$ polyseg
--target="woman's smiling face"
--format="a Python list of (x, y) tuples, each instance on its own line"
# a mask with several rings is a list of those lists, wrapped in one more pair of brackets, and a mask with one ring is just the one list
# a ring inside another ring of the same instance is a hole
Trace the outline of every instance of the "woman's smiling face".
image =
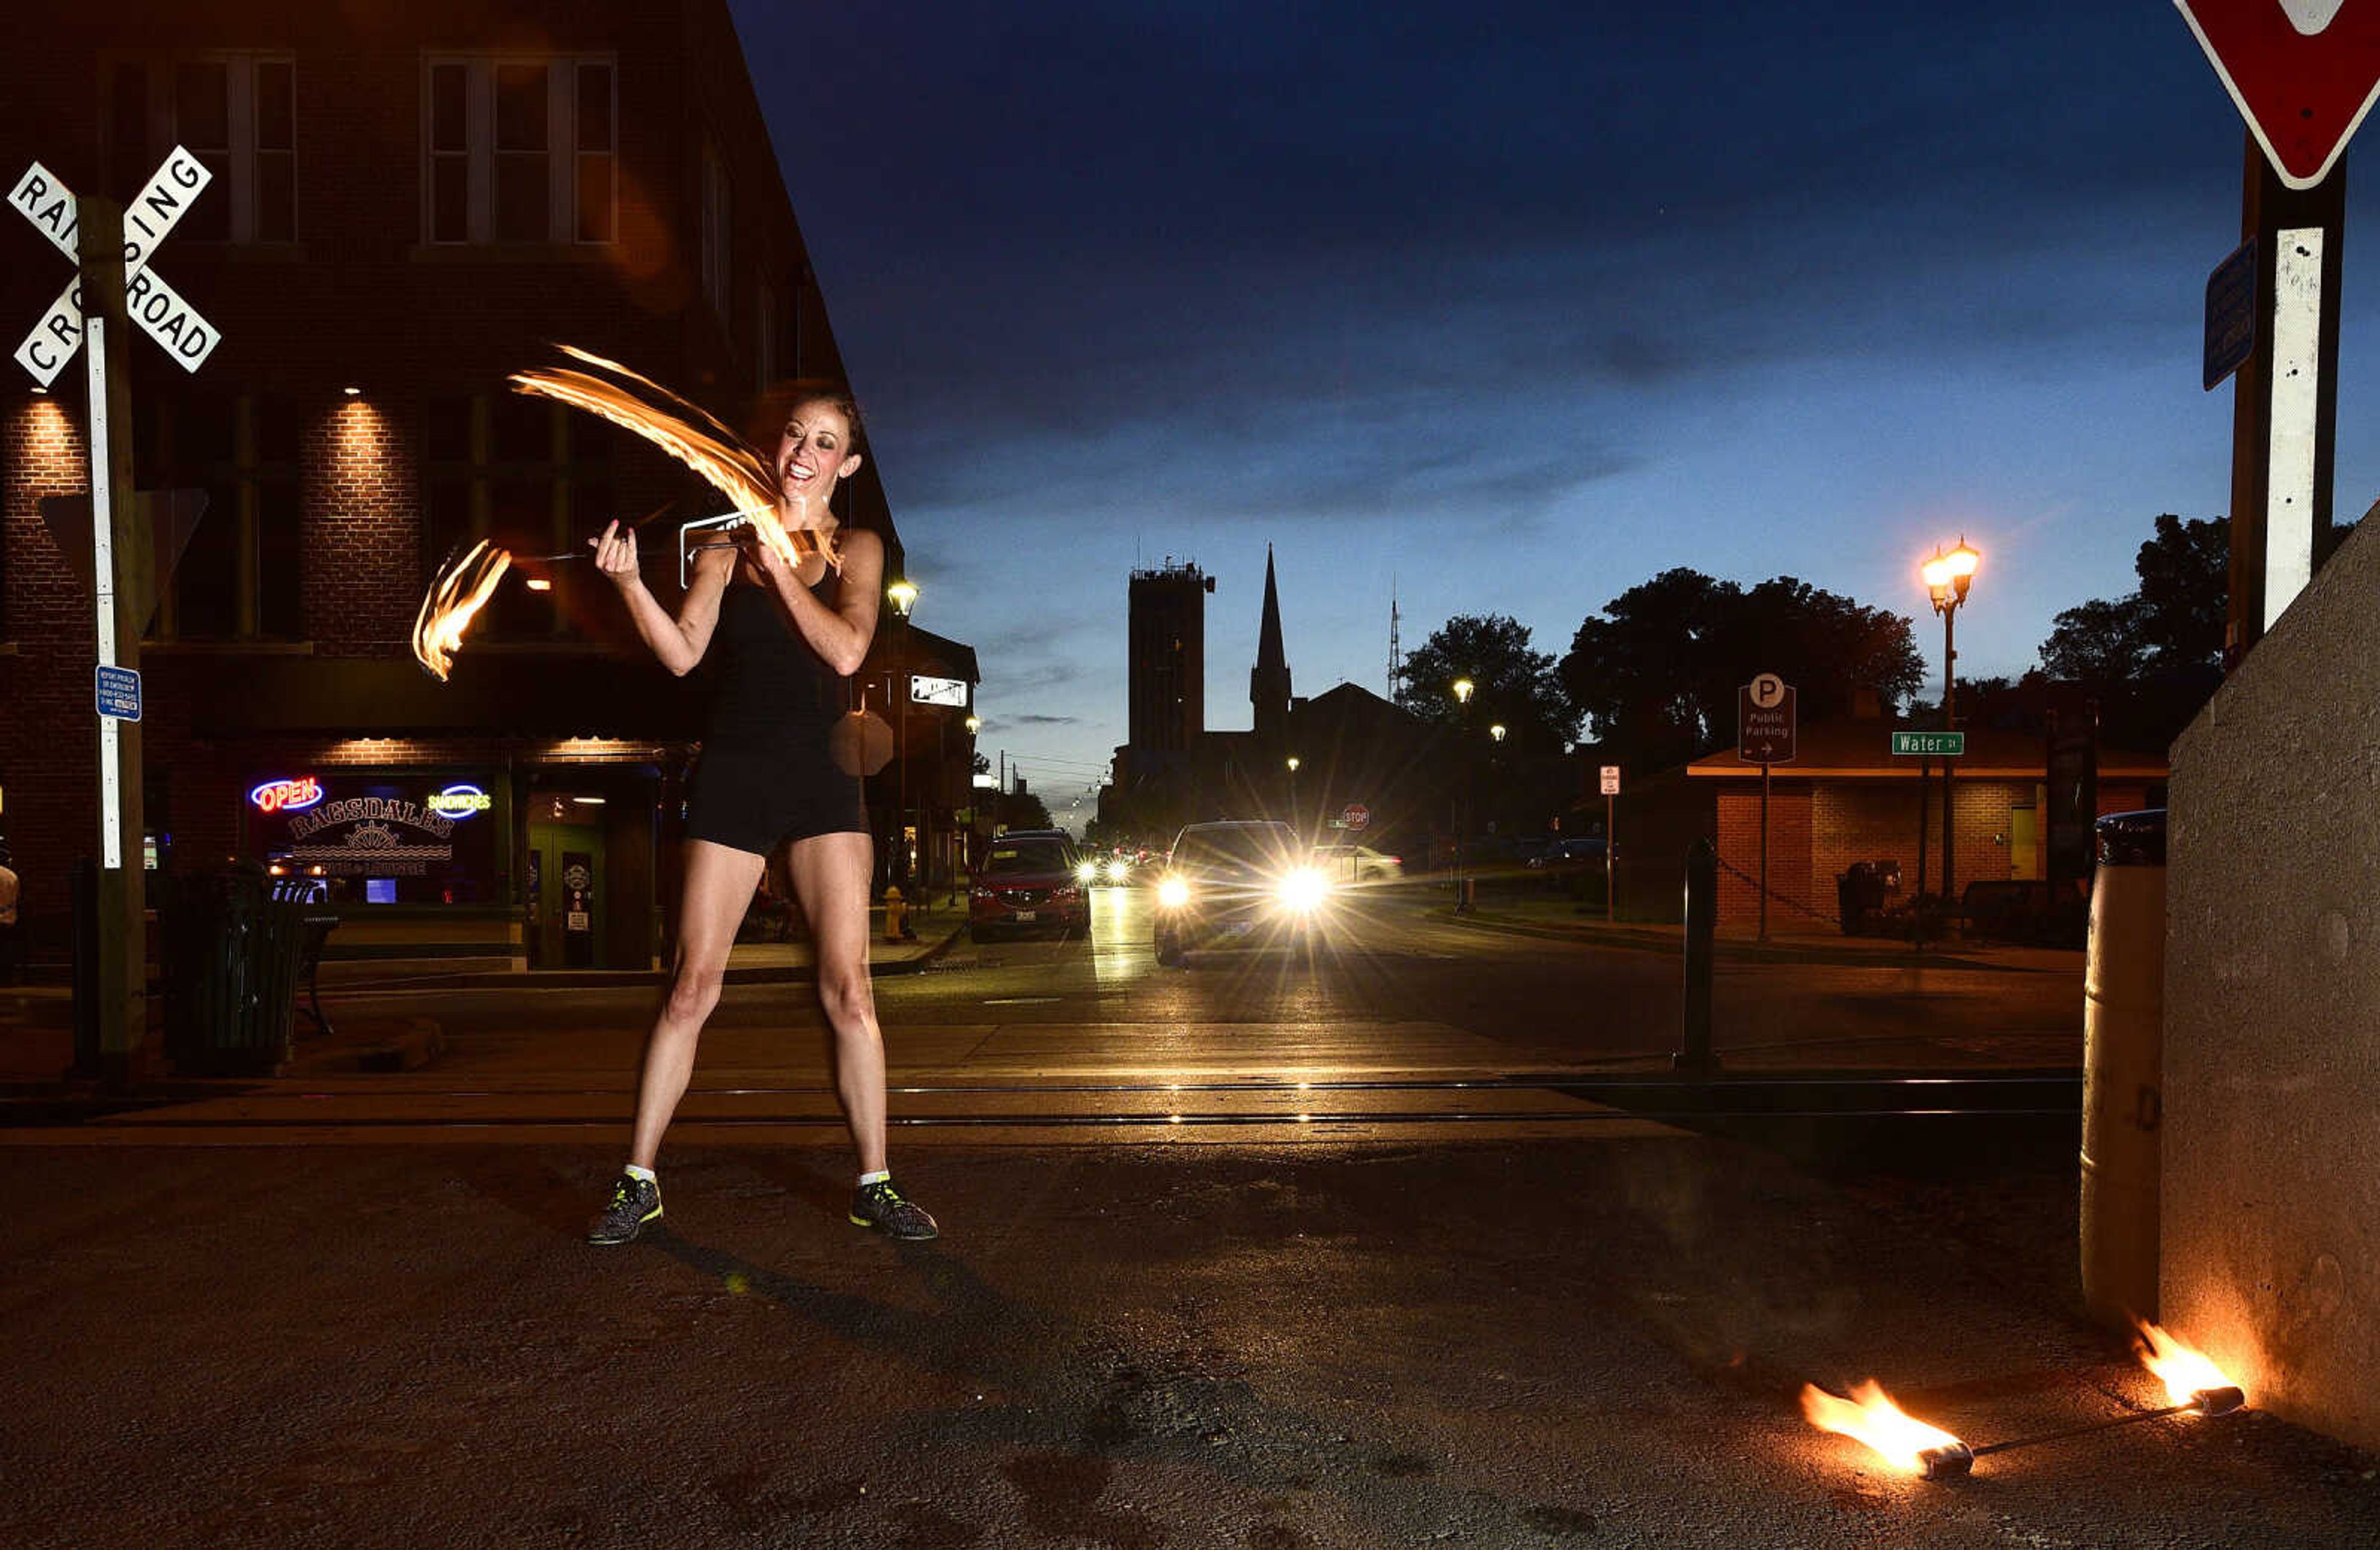
[(838, 481), (848, 477), (860, 466), (861, 455), (850, 450), (853, 438), (848, 418), (832, 402), (814, 398), (793, 405), (782, 431), (775, 456), (775, 469), (782, 497), (824, 503)]

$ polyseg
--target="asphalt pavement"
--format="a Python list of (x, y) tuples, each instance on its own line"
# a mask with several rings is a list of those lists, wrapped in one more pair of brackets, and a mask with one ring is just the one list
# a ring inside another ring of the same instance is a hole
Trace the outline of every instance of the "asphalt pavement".
[(939, 1242), (895, 1246), (842, 1220), (849, 1177), (838, 1152), (763, 1146), (678, 1148), (664, 1163), (665, 1229), (625, 1249), (590, 1249), (577, 1235), (617, 1157), (601, 1147), (16, 1150), (0, 1356), (21, 1399), (0, 1425), (0, 1542), (29, 1550), (153, 1545), (1187, 1546), (2338, 1546), (2380, 1544), (2374, 1460), (2259, 1413), (2176, 1418), (1987, 1458), (1961, 1483), (1909, 1480), (1801, 1422), (1798, 1386), (1879, 1376), (1912, 1411), (1983, 1444), (2131, 1414), (2160, 1402), (2121, 1344), (2082, 1321), (2071, 1295), (2071, 1174), (2037, 1156), (1964, 1177), (1819, 1177), (1760, 1148), (1680, 1132), (1507, 1143), (937, 1149), (906, 1156), (901, 1181), (945, 1224)]
[[(334, 1015), (429, 1009), (449, 1024), (447, 1051), (423, 1071), (162, 1086), (123, 1098), (20, 1086), (0, 1108), (14, 1208), (0, 1266), (0, 1360), (22, 1399), (0, 1422), (0, 1544), (14, 1547), (322, 1545), (1394, 1547), (1434, 1545), (2380, 1546), (2380, 1462), (2259, 1411), (2162, 1419), (1985, 1456), (1964, 1483), (1914, 1481), (1800, 1419), (1799, 1387), (1879, 1378), (1912, 1412), (1984, 1446), (2136, 1416), (2163, 1402), (2118, 1336), (2085, 1320), (2075, 1284), (2076, 1186), (2071, 1111), (1776, 1119), (1618, 1100), (1657, 1047), (1675, 967), (1658, 944), (1568, 939), (1569, 922), (1385, 916), (1340, 960), (1215, 961), (1159, 972), (1125, 897), (1087, 943), (920, 944), (917, 969), (878, 982), (893, 1058), (898, 1179), (945, 1224), (939, 1242), (895, 1246), (844, 1221), (851, 1167), (803, 999), (772, 980), (730, 987), (663, 1163), (664, 1223), (624, 1250), (578, 1240), (616, 1162), (648, 987), (345, 987)], [(1801, 1051), (1949, 1054), (1992, 1080), (2066, 1039), (2079, 962), (1837, 960), (1865, 949), (1817, 940), (1723, 951), (1722, 1006), (1774, 1013)], [(1852, 1016), (1856, 1041), (1814, 1037)]]

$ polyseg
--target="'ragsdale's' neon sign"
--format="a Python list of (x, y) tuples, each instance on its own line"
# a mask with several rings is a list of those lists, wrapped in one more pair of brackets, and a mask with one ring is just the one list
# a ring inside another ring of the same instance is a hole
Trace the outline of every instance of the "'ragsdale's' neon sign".
[(309, 808), (321, 802), (324, 793), (317, 777), (307, 776), (265, 781), (253, 788), (249, 794), (251, 804), (266, 814)]

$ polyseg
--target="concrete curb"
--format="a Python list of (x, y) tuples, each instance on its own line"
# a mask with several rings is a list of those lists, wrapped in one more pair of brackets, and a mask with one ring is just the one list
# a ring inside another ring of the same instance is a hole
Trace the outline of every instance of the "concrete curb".
[[(537, 987), (541, 988), (617, 988), (643, 986), (659, 988), (669, 982), (665, 970), (540, 970), (406, 976), (398, 989), (414, 990)], [(895, 958), (870, 958), (871, 979), (921, 972), (948, 951), (967, 928), (963, 922), (918, 951)], [(814, 964), (799, 964), (729, 967), (722, 979), (728, 985), (805, 983), (814, 980)], [(335, 996), (370, 996), (378, 987), (370, 980), (342, 980), (325, 991)]]
[[(1720, 959), (1825, 966), (1961, 968), (2010, 974), (2079, 973), (2080, 962), (2071, 968), (1998, 962), (1988, 955), (1988, 950), (1943, 951), (1937, 947), (1920, 952), (1896, 948), (1878, 949), (1755, 941), (1720, 937), (1715, 945)], [(1572, 941), (1676, 956), (1681, 951), (1680, 937), (1670, 933), (1592, 923), (1540, 922), (1477, 911), (1463, 914), (1433, 909), (1433, 916), (1457, 926), (1542, 939)]]

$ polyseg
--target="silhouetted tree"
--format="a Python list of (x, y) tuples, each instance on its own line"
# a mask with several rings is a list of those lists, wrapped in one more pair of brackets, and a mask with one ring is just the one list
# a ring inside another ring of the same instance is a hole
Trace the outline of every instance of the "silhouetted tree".
[(1679, 567), (1628, 590), (1582, 624), (1559, 671), (1571, 700), (1591, 720), (1593, 733), (1617, 759), (1646, 771), (1672, 767), (1728, 745), (1733, 736), (1737, 690), (1762, 671), (1777, 672), (1799, 691), (1799, 712), (1804, 721), (1848, 714), (1861, 690), (1876, 693), (1881, 708), (1894, 708), (1918, 689), (1925, 672), (1909, 619), (1783, 575), (1748, 587)]
[(1467, 720), (1477, 728), (1500, 723), (1508, 728), (1507, 746), (1516, 755), (1562, 752), (1575, 737), (1581, 717), (1556, 673), (1553, 656), (1531, 649), (1532, 631), (1506, 615), (1452, 617), (1419, 647), (1405, 654), (1398, 703), (1425, 720), (1451, 724), (1462, 719), (1463, 709), (1451, 685), (1459, 678), (1469, 678), (1475, 686)]
[[(2119, 599), (2094, 599), (2058, 613), (2039, 654), (2047, 677), (2074, 684), (2100, 702), (2102, 736), (2110, 745), (2144, 751), (2161, 751), (2182, 731), (2221, 683), (2228, 611), (2227, 580), (2229, 539), (2228, 517), (2196, 520), (2163, 514), (2135, 555), (2136, 590)], [(2322, 558), (2352, 530), (2352, 524), (2335, 524)]]

